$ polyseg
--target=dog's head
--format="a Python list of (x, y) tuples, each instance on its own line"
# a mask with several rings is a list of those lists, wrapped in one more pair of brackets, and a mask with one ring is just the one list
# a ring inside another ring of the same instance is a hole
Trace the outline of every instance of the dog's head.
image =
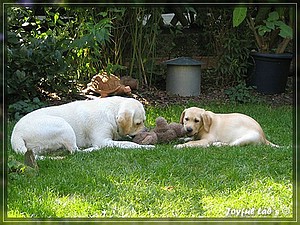
[(187, 135), (190, 136), (194, 136), (199, 134), (200, 133), (205, 132), (209, 132), (212, 120), (211, 117), (208, 112), (203, 109), (202, 109), (195, 107), (190, 107), (192, 108), (185, 109), (182, 113), (180, 119), (180, 123), (184, 125), (184, 129), (187, 131)]
[(145, 112), (143, 105), (138, 101), (137, 100), (128, 98), (121, 106), (116, 118), (119, 136), (134, 136), (145, 129), (144, 123), (146, 119)]

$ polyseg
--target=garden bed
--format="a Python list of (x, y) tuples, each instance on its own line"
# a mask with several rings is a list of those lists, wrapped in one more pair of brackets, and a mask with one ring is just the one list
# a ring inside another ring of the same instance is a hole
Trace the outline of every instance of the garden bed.
[[(249, 89), (246, 96), (241, 96), (245, 102), (241, 102), (235, 101), (227, 94), (226, 95), (226, 90), (232, 88), (230, 87), (217, 88), (210, 84), (209, 78), (204, 76), (202, 80), (201, 93), (199, 96), (184, 97), (173, 95), (168, 94), (165, 90), (165, 83), (162, 82), (158, 88), (147, 88), (145, 87), (135, 91), (133, 96), (142, 102), (146, 105), (150, 105), (163, 106), (175, 104), (185, 104), (189, 102), (198, 102), (200, 107), (202, 103), (203, 104), (211, 102), (217, 102), (223, 104), (250, 103), (262, 103), (267, 104), (273, 106), (281, 106), (286, 105), (293, 106), (295, 98), (294, 94), (293, 83), (293, 77), (289, 77), (286, 92), (281, 94), (265, 95), (259, 93), (253, 89)], [(238, 97), (238, 93), (237, 95), (232, 97)], [(242, 95), (245, 93), (240, 93)]]

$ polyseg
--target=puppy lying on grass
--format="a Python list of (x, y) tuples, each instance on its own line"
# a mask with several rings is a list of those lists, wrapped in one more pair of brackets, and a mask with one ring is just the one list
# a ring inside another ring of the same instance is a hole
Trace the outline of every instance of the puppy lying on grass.
[(246, 115), (238, 113), (222, 114), (216, 114), (210, 111), (195, 107), (191, 107), (183, 111), (179, 122), (183, 124), (188, 136), (196, 138), (196, 140), (187, 142), (187, 143), (176, 145), (177, 148), (190, 147), (207, 147), (211, 145), (215, 145), (220, 146), (220, 145), (239, 146), (251, 144), (264, 144), (269, 145), (273, 147), (280, 147), (272, 143), (267, 140), (263, 131), (260, 125), (252, 118)]

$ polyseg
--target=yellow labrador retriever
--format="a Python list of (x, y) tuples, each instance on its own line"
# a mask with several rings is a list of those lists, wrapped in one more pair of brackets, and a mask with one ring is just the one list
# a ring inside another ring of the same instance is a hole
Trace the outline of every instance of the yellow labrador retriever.
[(222, 114), (218, 114), (199, 108), (195, 107), (191, 107), (183, 111), (181, 115), (180, 121), (184, 126), (185, 130), (188, 132), (188, 136), (193, 136), (197, 140), (188, 142), (186, 143), (177, 145), (175, 146), (179, 148), (186, 147), (206, 147), (212, 145), (220, 145), (239, 146), (251, 144), (265, 144), (270, 145), (274, 147), (278, 147), (267, 140), (263, 131), (260, 125), (252, 118), (246, 115), (238, 113)]
[(144, 129), (145, 113), (143, 106), (140, 102), (132, 98), (116, 97), (109, 97), (101, 99), (76, 101), (58, 106), (52, 106), (36, 110), (26, 115), (18, 121), (13, 130), (11, 138), (12, 148), (19, 153), (25, 154), (29, 148), (35, 155), (49, 151), (65, 148), (72, 153), (80, 148), (87, 148), (83, 151), (90, 151), (97, 150), (103, 147), (138, 148), (145, 147), (155, 147), (151, 146), (139, 145), (135, 143), (127, 141), (118, 141), (121, 136), (134, 135)]

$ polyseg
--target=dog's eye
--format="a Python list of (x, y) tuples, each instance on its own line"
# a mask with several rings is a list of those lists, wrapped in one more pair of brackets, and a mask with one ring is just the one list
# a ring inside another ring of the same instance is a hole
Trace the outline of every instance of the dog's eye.
[(198, 119), (193, 120), (196, 122), (194, 123), (197, 123), (201, 121)]
[(185, 118), (185, 121), (189, 121), (189, 118)]
[(135, 124), (138, 126), (141, 125), (141, 122), (139, 122)]

